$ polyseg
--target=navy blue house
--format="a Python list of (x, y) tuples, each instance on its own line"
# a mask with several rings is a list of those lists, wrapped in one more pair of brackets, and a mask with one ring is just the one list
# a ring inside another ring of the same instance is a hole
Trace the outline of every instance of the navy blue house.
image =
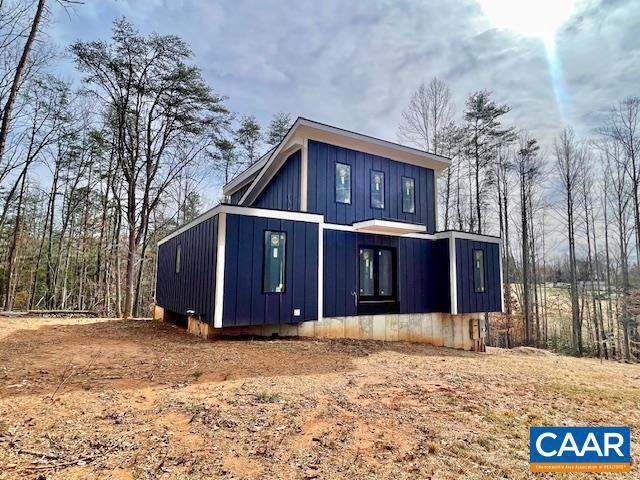
[(190, 331), (208, 337), (220, 334), (292, 335), (416, 341), (467, 349), (483, 350), (482, 332), (485, 313), (503, 310), (500, 239), (496, 237), (437, 229), (437, 178), (451, 161), (441, 156), (308, 120), (299, 117), (280, 144), (223, 187), (226, 201), (159, 241), (156, 296), (156, 317), (186, 319)]

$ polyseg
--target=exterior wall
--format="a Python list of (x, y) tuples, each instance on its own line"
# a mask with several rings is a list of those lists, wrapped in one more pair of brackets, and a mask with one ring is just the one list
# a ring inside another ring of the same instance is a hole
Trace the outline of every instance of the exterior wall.
[(445, 313), (431, 313), (427, 314), (401, 314), (356, 316), (325, 318), (320, 322), (306, 322), (295, 325), (271, 325), (227, 328), (214, 331), (212, 335), (246, 335), (269, 336), (274, 335), (331, 338), (345, 338), (365, 340), (406, 341), (467, 350), (483, 351), (484, 347), (481, 336), (481, 328), (473, 329), (472, 324), (483, 325), (483, 320), (477, 315), (453, 315)]
[[(429, 233), (433, 233), (436, 227), (435, 216), (435, 201), (434, 170), (399, 162), (382, 157), (310, 140), (308, 144), (308, 212), (324, 214), (326, 223), (348, 224), (369, 219), (389, 219), (425, 225)], [(351, 165), (351, 204), (335, 203), (335, 162), (345, 163)], [(370, 203), (370, 170), (377, 170), (385, 173), (385, 209), (372, 209)], [(415, 179), (415, 214), (402, 213), (401, 184), (401, 176), (407, 176)]]
[(300, 211), (300, 179), (301, 153), (299, 150), (289, 156), (283, 165), (268, 185), (252, 205), (256, 207), (281, 210)]
[[(218, 216), (214, 216), (172, 238), (158, 247), (157, 283), (156, 288), (156, 303), (165, 309), (185, 315), (188, 310), (193, 310), (205, 322), (213, 324), (214, 314), (214, 303), (216, 260), (217, 252)], [(176, 251), (178, 243), (181, 245), (181, 268), (179, 273), (175, 273)]]
[[(227, 214), (226, 225), (224, 287), (222, 323), (223, 327), (230, 326), (293, 323), (318, 319), (318, 224), (297, 221), (273, 219), (231, 214)], [(285, 271), (285, 291), (281, 293), (263, 293), (264, 230), (283, 231), (287, 233)], [(301, 309), (300, 317), (294, 317), (294, 309)]]
[(238, 205), (241, 199), (246, 192), (249, 188), (251, 184), (251, 182), (249, 182), (249, 183), (242, 187), (231, 195), (230, 198), (230, 203), (234, 205)]
[(426, 240), (411, 238), (399, 238), (399, 255), (400, 307), (400, 313), (451, 312), (449, 281), (449, 253), (448, 240)]
[(358, 233), (325, 229), (324, 234), (324, 294), (323, 313), (327, 317), (355, 316), (357, 312), (356, 299), (352, 292), (358, 292), (358, 245), (363, 245), (395, 247), (398, 252), (398, 288), (400, 308), (400, 313), (450, 312), (448, 240), (430, 240)]
[[(499, 244), (482, 242), (458, 238), (455, 242), (456, 247), (457, 301), (459, 313), (482, 312), (498, 312), (502, 310), (501, 298), (500, 258)], [(473, 250), (484, 250), (485, 282), (485, 292), (476, 294), (474, 287), (473, 264)]]

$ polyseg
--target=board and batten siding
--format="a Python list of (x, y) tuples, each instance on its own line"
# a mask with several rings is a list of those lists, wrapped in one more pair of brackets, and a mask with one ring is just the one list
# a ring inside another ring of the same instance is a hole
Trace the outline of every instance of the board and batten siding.
[(301, 152), (299, 150), (289, 156), (285, 162), (258, 197), (251, 206), (262, 208), (281, 210), (296, 211), (300, 211), (300, 182)]
[[(156, 298), (156, 304), (168, 310), (185, 316), (190, 309), (206, 323), (213, 324), (214, 320), (214, 297), (216, 278), (217, 237), (218, 233), (218, 216), (216, 215), (190, 228), (164, 243), (160, 244), (158, 248)], [(176, 274), (176, 249), (181, 244), (180, 272)]]
[[(383, 157), (311, 140), (308, 141), (308, 212), (323, 214), (327, 223), (347, 224), (370, 219), (387, 219), (425, 225), (429, 233), (435, 232), (435, 205), (434, 170), (400, 162)], [(335, 202), (335, 162), (351, 165), (351, 204), (344, 204)], [(370, 170), (382, 171), (385, 175), (385, 209), (371, 209), (370, 192)], [(401, 183), (403, 175), (415, 179), (415, 214), (402, 212)]]
[(241, 199), (247, 191), (251, 185), (251, 181), (238, 190), (230, 195), (230, 203), (234, 205), (238, 205)]
[(438, 312), (445, 313), (451, 311), (449, 281), (449, 243), (448, 239), (436, 240), (426, 240), (411, 238), (399, 238), (398, 264), (400, 287), (400, 313), (425, 313)]
[[(223, 327), (289, 323), (295, 323), (318, 319), (318, 259), (319, 225), (315, 223), (228, 214), (226, 220), (225, 263), (222, 323)], [(267, 230), (286, 232), (285, 288), (283, 293), (263, 293), (264, 237)], [(294, 309), (300, 309), (301, 316), (294, 316)]]
[[(498, 244), (459, 238), (455, 240), (456, 250), (457, 303), (458, 313), (487, 312), (501, 312), (501, 288), (499, 248)], [(476, 293), (474, 285), (473, 250), (482, 250), (484, 254), (485, 292)]]
[(323, 313), (325, 317), (357, 316), (357, 298), (354, 294), (358, 291), (359, 246), (385, 246), (397, 249), (398, 275), (398, 286), (400, 313), (450, 312), (448, 240), (427, 240), (380, 235), (367, 234), (325, 229), (324, 234), (324, 263), (323, 267), (324, 279), (324, 294)]

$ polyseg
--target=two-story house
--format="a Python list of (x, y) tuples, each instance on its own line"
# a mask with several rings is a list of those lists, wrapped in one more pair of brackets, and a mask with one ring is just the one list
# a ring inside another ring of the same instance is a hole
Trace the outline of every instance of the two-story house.
[(156, 317), (183, 320), (192, 332), (208, 337), (220, 334), (290, 335), (414, 341), (467, 349), (483, 350), (484, 313), (503, 310), (500, 238), (453, 231), (437, 231), (437, 178), (451, 162), (444, 157), (298, 117), (281, 143), (223, 187), (226, 201), (159, 241), (156, 296)]

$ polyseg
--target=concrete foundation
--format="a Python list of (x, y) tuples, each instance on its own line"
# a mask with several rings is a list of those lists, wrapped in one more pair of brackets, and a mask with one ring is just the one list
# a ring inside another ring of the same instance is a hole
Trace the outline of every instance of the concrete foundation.
[(189, 319), (189, 331), (205, 338), (220, 336), (251, 335), (260, 336), (271, 336), (276, 334), (282, 337), (298, 336), (305, 337), (338, 338), (391, 341), (405, 341), (428, 344), (466, 350), (484, 351), (484, 343), (482, 337), (484, 326), (483, 314), (467, 314), (453, 315), (445, 313), (429, 313), (427, 314), (397, 314), (326, 318), (319, 322), (311, 321), (298, 324), (265, 325), (261, 326), (231, 327), (216, 329), (205, 323)]

